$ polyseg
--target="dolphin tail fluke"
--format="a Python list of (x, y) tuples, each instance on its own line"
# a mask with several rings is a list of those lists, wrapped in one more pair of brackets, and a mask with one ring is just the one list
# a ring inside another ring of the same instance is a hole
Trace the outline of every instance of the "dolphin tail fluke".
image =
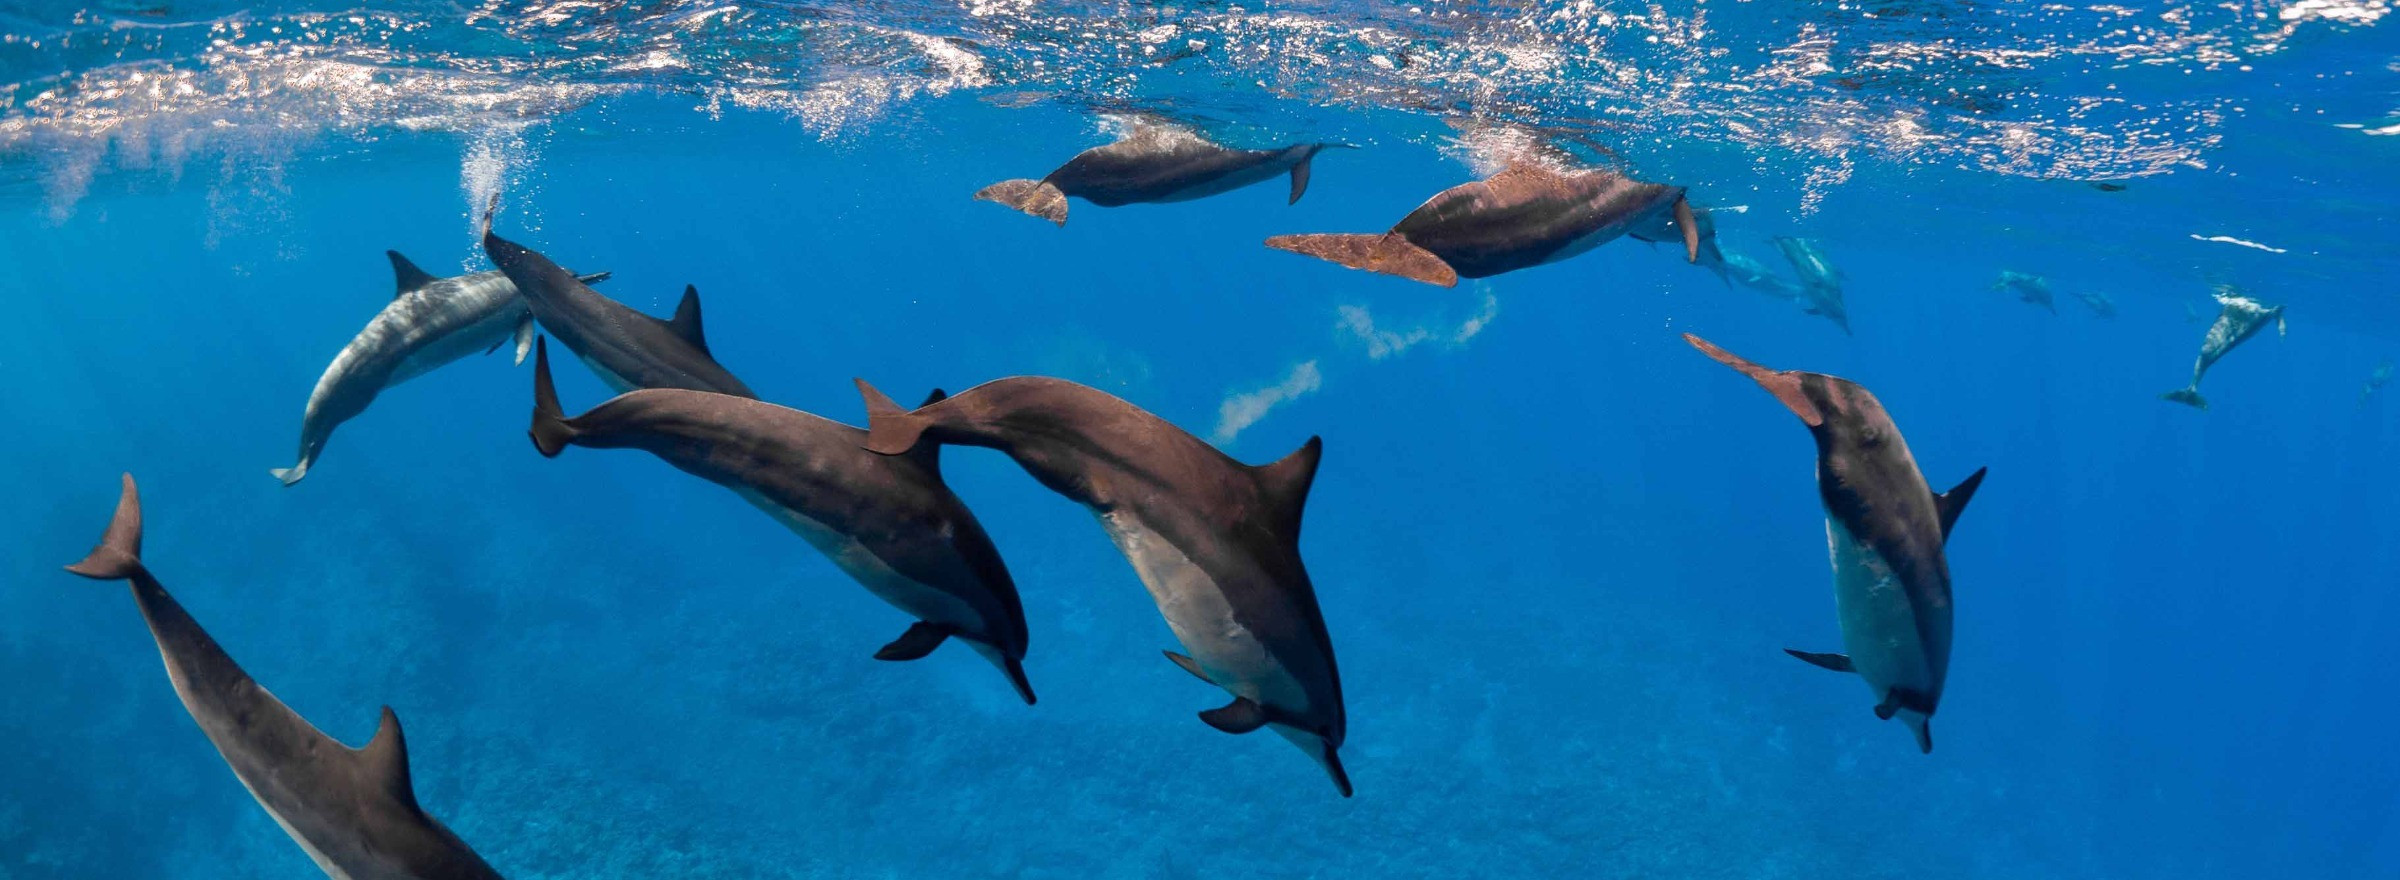
[(289, 468), (272, 468), (269, 473), (287, 487), (294, 485), (304, 478), (309, 468), (308, 463), (304, 462)]
[(1265, 241), (1267, 247), (1315, 257), (1351, 268), (1391, 275), (1445, 287), (1454, 287), (1459, 279), (1455, 269), (1434, 254), (1398, 235), (1387, 234), (1315, 234), (1274, 236)]
[(2193, 386), (2161, 394), (2161, 399), (2181, 403), (2202, 410), (2206, 410), (2210, 407), (2207, 402)]
[(1236, 697), (1231, 703), (1218, 709), (1206, 710), (1199, 713), (1200, 720), (1219, 731), (1236, 735), (1254, 732), (1269, 723), (1268, 712), (1264, 706), (1247, 697)]
[(122, 488), (118, 506), (98, 545), (82, 561), (66, 567), (67, 571), (92, 579), (110, 581), (134, 578), (142, 573), (143, 567), (139, 557), (142, 532), (142, 518), (136, 484), (129, 473), (121, 477)]
[(1720, 348), (1693, 334), (1685, 333), (1683, 338), (1698, 350), (1748, 376), (1776, 397), (1812, 428), (1824, 422), (1822, 415), (1801, 387), (1800, 373), (1774, 371), (1749, 361)]
[(925, 417), (903, 410), (898, 404), (862, 379), (853, 379), (863, 396), (869, 417), (869, 434), (865, 445), (870, 451), (884, 455), (899, 455), (907, 453), (917, 445), (930, 420)]
[(1067, 219), (1068, 207), (1065, 194), (1056, 186), (1045, 181), (1026, 179), (1012, 179), (987, 186), (975, 194), (974, 199), (1003, 204), (1033, 216), (1043, 218), (1063, 227)]
[(512, 366), (522, 366), (535, 343), (535, 323), (529, 311), (519, 321), (514, 331), (515, 348)]
[(547, 356), (546, 338), (537, 340), (535, 351), (535, 404), (529, 434), (538, 452), (545, 457), (556, 457), (573, 439), (578, 431), (566, 420), (556, 394)]

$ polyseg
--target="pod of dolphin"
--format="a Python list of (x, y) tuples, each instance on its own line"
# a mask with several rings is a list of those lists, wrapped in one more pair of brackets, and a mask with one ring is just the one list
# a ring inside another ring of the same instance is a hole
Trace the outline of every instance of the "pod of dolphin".
[[(332, 362), (307, 401), (296, 464), (272, 472), (287, 486), (309, 474), (337, 425), (361, 415), (381, 391), (475, 352), (515, 342), (515, 359), (535, 358), (531, 442), (547, 458), (572, 447), (644, 449), (681, 471), (730, 489), (815, 547), (859, 584), (915, 621), (873, 656), (890, 662), (920, 659), (955, 638), (992, 663), (1028, 706), (1037, 700), (1024, 666), (1030, 637), (1022, 603), (997, 546), (941, 475), (941, 446), (989, 447), (1010, 457), (1041, 485), (1088, 508), (1137, 574), (1183, 649), (1166, 659), (1231, 697), (1199, 719), (1229, 734), (1271, 729), (1318, 763), (1344, 798), (1354, 791), (1340, 755), (1348, 727), (1333, 643), (1299, 550), (1299, 531), (1324, 444), (1316, 437), (1275, 463), (1248, 465), (1137, 405), (1096, 389), (1045, 376), (1000, 378), (906, 409), (861, 378), (865, 429), (763, 401), (709, 353), (698, 293), (689, 287), (669, 320), (644, 315), (594, 291), (608, 273), (579, 275), (493, 232), (487, 211), (481, 244), (496, 270), (438, 280), (393, 251), (397, 295)], [(182, 703), (252, 796), (331, 878), (485, 878), (499, 875), (415, 801), (399, 719), (387, 706), (372, 740), (353, 750), (327, 737), (256, 683), (171, 596), (141, 558), (142, 507), (131, 474), (98, 548), (67, 570), (92, 579), (128, 581)], [(1953, 627), (1946, 539), (1986, 472), (1934, 494), (1891, 416), (1863, 385), (1827, 374), (1770, 370), (1687, 333), (1688, 344), (1754, 381), (1803, 422), (1813, 436), (1844, 654), (1788, 650), (1797, 659), (1865, 681), (1878, 719), (1900, 719), (1926, 753), (1946, 677)], [(1356, 268), (1443, 286), (1569, 258), (1623, 236), (1680, 245), (1687, 260), (1849, 328), (1837, 269), (1806, 239), (1775, 239), (1798, 280), (1780, 278), (1747, 257), (1718, 250), (1711, 211), (1690, 205), (1682, 188), (1525, 162), (1437, 194), (1383, 233), (1276, 235), (1266, 245)], [(1315, 156), (1338, 143), (1234, 150), (1180, 128), (1149, 122), (1116, 143), (1086, 151), (1041, 179), (996, 183), (974, 195), (1064, 225), (1070, 196), (1104, 206), (1201, 198), (1288, 175), (1292, 202), (1304, 195)], [(2196, 386), (2212, 365), (2283, 312), (2221, 289), (2222, 313), (2208, 331), (2189, 385), (2165, 397), (2205, 409)], [(618, 395), (569, 417), (555, 392), (547, 339), (533, 336), (538, 324)], [(2043, 279), (2009, 272), (1997, 286), (2048, 308), (2053, 302)], [(2386, 361), (2361, 392), (2361, 401), (2391, 378)]]

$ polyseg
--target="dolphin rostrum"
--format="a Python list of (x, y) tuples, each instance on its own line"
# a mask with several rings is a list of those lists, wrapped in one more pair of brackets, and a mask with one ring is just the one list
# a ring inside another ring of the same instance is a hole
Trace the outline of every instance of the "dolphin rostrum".
[(1312, 158), (1323, 149), (1350, 145), (1325, 143), (1297, 144), (1269, 150), (1242, 150), (1222, 146), (1180, 126), (1151, 121), (1134, 123), (1123, 140), (1084, 151), (1040, 180), (1015, 179), (989, 185), (976, 193), (975, 199), (1002, 204), (1064, 226), (1070, 195), (1103, 207), (1186, 201), (1215, 195), (1290, 174), (1289, 203), (1297, 203), (1310, 181)]
[(2161, 398), (2206, 410), (2209, 403), (2198, 393), (2198, 386), (2203, 376), (2217, 361), (2272, 323), (2281, 335), (2286, 331), (2282, 306), (2267, 306), (2238, 292), (2230, 286), (2221, 286), (2213, 295), (2222, 308), (2221, 313), (2207, 331), (2187, 387), (2162, 394)]
[(1479, 278), (1557, 261), (1581, 254), (1631, 231), (1656, 229), (1660, 213), (1671, 214), (1691, 263), (1701, 261), (1700, 229), (1681, 187), (1639, 182), (1605, 170), (1559, 171), (1533, 162), (1519, 162), (1488, 179), (1455, 186), (1434, 196), (1385, 233), (1284, 235), (1266, 239), (1269, 247), (1321, 258), (1341, 265), (1449, 287), (1462, 277)]
[(1952, 592), (1944, 545), (1954, 523), (1986, 475), (1981, 468), (1945, 494), (1932, 494), (1898, 429), (1877, 399), (1862, 386), (1835, 376), (1798, 371), (1771, 371), (1687, 333), (1685, 340), (1709, 356), (1751, 377), (1806, 422), (1818, 446), (1817, 474), (1834, 571), (1837, 608), (1847, 655), (1786, 650), (1795, 657), (1824, 668), (1858, 674), (1873, 690), (1879, 719), (1902, 718), (1926, 753), (1933, 749), (1929, 723), (1942, 695), (1952, 642)]
[(755, 394), (712, 357), (703, 333), (700, 301), (695, 288), (688, 285), (672, 318), (663, 322), (601, 295), (541, 254), (492, 234), (487, 214), (482, 245), (490, 259), (517, 287), (535, 319), (572, 351), (610, 387), (620, 393), (642, 388), (680, 388), (755, 398)]
[(1834, 322), (1847, 334), (1851, 334), (1841, 284), (1845, 275), (1830, 263), (1812, 240), (1794, 237), (1777, 237), (1772, 240), (1799, 277), (1799, 288), (1805, 313), (1823, 316)]
[[(500, 271), (488, 271), (448, 278), (435, 278), (395, 251), (387, 251), (398, 282), (395, 297), (335, 358), (318, 381), (308, 401), (304, 415), (297, 464), (270, 471), (288, 487), (306, 476), (336, 427), (364, 412), (380, 392), (478, 351), (494, 351), (514, 333), (517, 343), (515, 361), (521, 364), (532, 342), (533, 319), (514, 287)], [(578, 277), (587, 284), (606, 280), (608, 272)]]
[(2041, 306), (2054, 314), (2056, 313), (2055, 300), (2047, 279), (2042, 276), (2010, 270), (2003, 270), (1993, 289), (2014, 294), (2020, 301)]
[(539, 453), (553, 458), (567, 446), (645, 449), (679, 469), (730, 489), (803, 538), (876, 596), (919, 620), (874, 656), (885, 661), (921, 659), (954, 635), (1002, 670), (1027, 705), (1036, 701), (1022, 665), (1028, 642), (1027, 624), (1014, 583), (987, 533), (939, 475), (938, 448), (930, 445), (911, 455), (890, 458), (865, 451), (866, 431), (799, 411), (742, 397), (681, 389), (645, 389), (628, 392), (573, 418), (564, 417), (552, 383), (545, 343), (537, 347), (533, 422), (530, 433)]
[(171, 685), (189, 713), (252, 796), (329, 877), (339, 880), (472, 880), (500, 877), (473, 850), (419, 806), (414, 794), (405, 742), (396, 714), (385, 706), (376, 732), (364, 747), (353, 750), (324, 734), (254, 681), (167, 592), (139, 558), (143, 524), (135, 482), (125, 475), (119, 505), (97, 548), (67, 571), (101, 581), (126, 580), (159, 648)]
[(867, 449), (891, 456), (939, 443), (988, 447), (1007, 453), (1041, 483), (1092, 510), (1136, 572), (1188, 655), (1167, 654), (1179, 667), (1235, 696), (1229, 705), (1200, 713), (1201, 720), (1221, 731), (1242, 735), (1268, 726), (1320, 762), (1344, 797), (1353, 791), (1337, 752), (1346, 736), (1346, 717), (1331, 640), (1297, 546), (1302, 512), (1318, 463), (1322, 443), (1315, 438), (1273, 465), (1246, 466), (1172, 424), (1105, 392), (1053, 378), (1019, 377), (994, 380), (909, 413), (860, 379), (870, 418)]

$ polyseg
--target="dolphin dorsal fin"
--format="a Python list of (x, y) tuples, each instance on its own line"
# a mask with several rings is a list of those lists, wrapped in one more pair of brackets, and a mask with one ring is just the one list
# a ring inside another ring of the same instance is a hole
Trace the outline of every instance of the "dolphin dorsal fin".
[(1980, 468), (1948, 492), (1937, 495), (1935, 499), (1943, 537), (1946, 541), (1959, 515), (1973, 496), (1986, 474), (1987, 468)]
[(709, 353), (702, 326), (701, 307), (695, 286), (688, 285), (674, 313), (667, 323), (670, 329), (677, 335), (693, 345), (704, 353)]
[(1320, 437), (1312, 437), (1297, 450), (1277, 462), (1253, 468), (1262, 495), (1278, 526), (1285, 530), (1289, 539), (1297, 541), (1304, 506), (1321, 458), (1322, 443)]
[(395, 299), (434, 283), (437, 278), (419, 267), (397, 251), (386, 251), (394, 270), (396, 283)]
[(378, 728), (372, 739), (357, 752), (363, 765), (362, 781), (379, 785), (397, 802), (413, 810), (418, 807), (414, 796), (404, 735), (395, 712), (387, 706), (382, 709)]

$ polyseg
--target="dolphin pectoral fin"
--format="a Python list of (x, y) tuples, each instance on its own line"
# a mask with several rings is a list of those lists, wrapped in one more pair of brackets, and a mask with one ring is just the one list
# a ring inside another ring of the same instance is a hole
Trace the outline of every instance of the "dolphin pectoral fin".
[(1847, 673), (1856, 673), (1851, 659), (1844, 654), (1808, 652), (1785, 648), (1787, 654), (1816, 666), (1833, 671)]
[(1675, 226), (1680, 230), (1687, 252), (1687, 261), (1696, 265), (1699, 261), (1700, 249), (1700, 233), (1697, 220), (1687, 199), (1679, 196), (1673, 206)]
[(1313, 152), (1302, 157), (1290, 170), (1290, 185), (1287, 205), (1297, 203), (1305, 193), (1311, 177)]
[(610, 279), (613, 273), (604, 271), (601, 272), (576, 276), (577, 281), (588, 286), (604, 282)]
[(1457, 272), (1437, 255), (1394, 233), (1378, 234), (1314, 234), (1273, 236), (1264, 241), (1267, 247), (1315, 257), (1356, 269), (1392, 275), (1444, 287), (1454, 287), (1458, 280)]
[(534, 320), (529, 312), (519, 322), (514, 332), (515, 346), (513, 365), (522, 366), (534, 345)]
[(1206, 683), (1215, 684), (1195, 661), (1188, 656), (1171, 651), (1163, 651), (1164, 656), (1180, 668)]
[(1897, 713), (1897, 698), (1896, 694), (1888, 694), (1885, 700), (1874, 707), (1874, 714), (1880, 720), (1889, 720)]
[(1935, 499), (1943, 536), (1946, 541), (1959, 515), (1971, 499), (1985, 476), (1988, 468), (1980, 468), (1948, 492), (1938, 495)]
[(953, 634), (953, 628), (921, 621), (912, 625), (897, 639), (883, 647), (874, 655), (875, 659), (887, 661), (904, 661), (920, 659), (928, 655)]
[(1253, 732), (1268, 724), (1267, 712), (1264, 707), (1247, 697), (1237, 697), (1232, 703), (1220, 708), (1199, 713), (1200, 720), (1212, 727), (1226, 733), (1239, 735)]

